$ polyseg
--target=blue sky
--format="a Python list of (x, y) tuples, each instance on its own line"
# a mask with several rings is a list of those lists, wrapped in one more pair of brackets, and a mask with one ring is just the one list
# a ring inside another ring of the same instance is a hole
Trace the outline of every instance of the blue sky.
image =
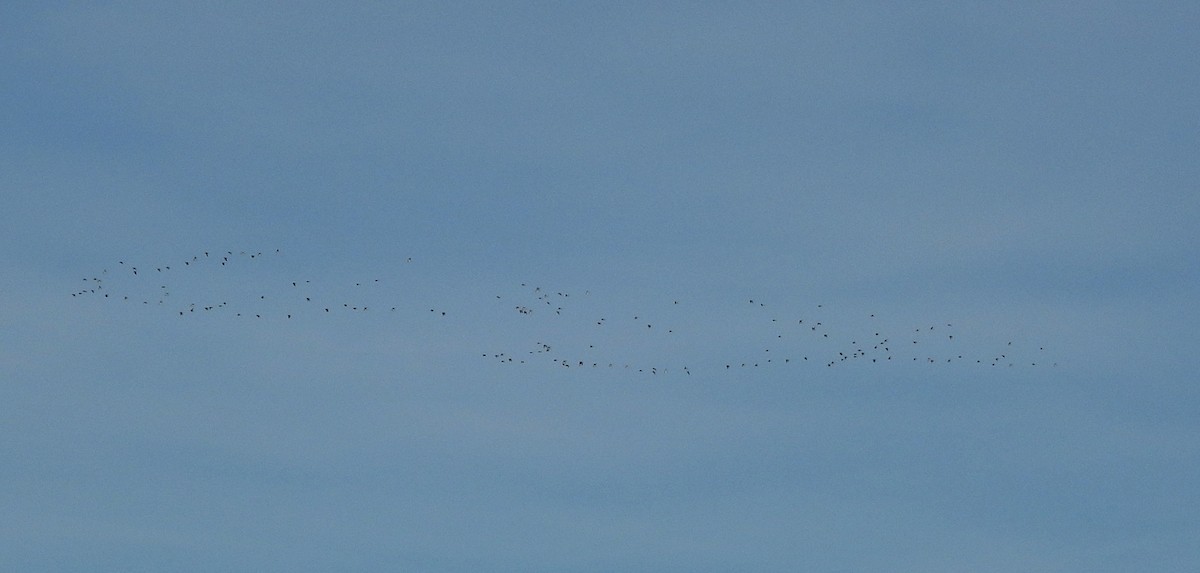
[(734, 571), (1193, 571), (1200, 560), (1200, 427), (1196, 343), (1200, 203), (1198, 10), (1188, 3), (1009, 5), (932, 3), (893, 4), (363, 4), (298, 3), (187, 7), (157, 3), (7, 5), (0, 9), (0, 261), (0, 569), (72, 571)]

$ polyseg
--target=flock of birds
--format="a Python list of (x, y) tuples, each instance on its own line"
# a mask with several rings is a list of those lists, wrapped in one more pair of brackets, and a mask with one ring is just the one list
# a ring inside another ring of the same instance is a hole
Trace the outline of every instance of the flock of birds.
[[(506, 366), (545, 364), (564, 370), (618, 369), (654, 376), (813, 366), (832, 368), (850, 364), (967, 364), (992, 368), (1058, 366), (1045, 356), (1045, 347), (1016, 340), (1002, 340), (981, 345), (949, 322), (924, 323), (902, 328), (871, 313), (841, 321), (823, 303), (787, 310), (754, 298), (728, 302), (715, 312), (713, 306), (669, 297), (639, 305), (639, 311), (621, 304), (603, 305), (602, 296), (551, 289), (527, 282), (479, 297), (486, 308), (434, 304), (390, 287), (388, 279), (371, 278), (330, 283), (311, 277), (289, 277), (273, 268), (266, 279), (246, 276), (270, 261), (282, 258), (280, 249), (265, 251), (206, 251), (166, 264), (141, 264), (127, 259), (82, 280), (82, 286), (69, 294), (76, 298), (91, 298), (162, 310), (183, 319), (201, 315), (221, 315), (236, 319), (289, 321), (304, 318), (368, 314), (445, 321), (453, 326), (460, 312), (465, 317), (462, 327), (477, 330), (481, 318), (491, 322), (490, 330), (502, 338), (475, 352), (483, 360)], [(206, 283), (220, 272), (234, 285), (213, 294)], [(199, 285), (199, 293), (178, 287)], [(714, 322), (722, 330), (712, 334)]]

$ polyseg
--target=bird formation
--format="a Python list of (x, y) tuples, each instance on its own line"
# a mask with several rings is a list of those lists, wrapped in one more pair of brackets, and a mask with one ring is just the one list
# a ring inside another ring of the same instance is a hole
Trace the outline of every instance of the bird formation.
[[(69, 295), (162, 310), (182, 319), (205, 315), (260, 321), (290, 321), (298, 318), (365, 315), (395, 317), (411, 328), (414, 316), (454, 324), (463, 308), (461, 328), (479, 330), (481, 320), (499, 339), (474, 352), (482, 360), (505, 366), (547, 366), (565, 371), (614, 369), (652, 376), (708, 374), (808, 367), (833, 368), (856, 364), (874, 367), (901, 364), (934, 366), (960, 364), (991, 368), (1058, 366), (1046, 356), (1044, 346), (1013, 339), (984, 343), (944, 319), (904, 328), (874, 312), (838, 316), (823, 303), (788, 306), (748, 297), (739, 302), (701, 303), (679, 295), (641, 301), (607, 301), (603, 295), (547, 288), (528, 282), (499, 289), (468, 304), (432, 304), (391, 279), (369, 278), (329, 280), (320, 276), (293, 276), (273, 263), (285, 258), (279, 249), (264, 251), (205, 251), (168, 263), (142, 264), (126, 259), (81, 280), (83, 284)], [(224, 272), (238, 285), (210, 292), (210, 282)], [(245, 281), (246, 275), (265, 271), (265, 277)], [(399, 263), (412, 269), (412, 257)]]

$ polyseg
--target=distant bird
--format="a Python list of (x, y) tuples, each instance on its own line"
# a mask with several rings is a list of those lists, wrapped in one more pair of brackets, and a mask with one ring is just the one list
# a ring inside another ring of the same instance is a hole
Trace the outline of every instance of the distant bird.
[[(843, 338), (839, 335), (845, 331), (840, 329), (832, 330), (827, 326), (821, 334), (821, 338), (827, 341), (824, 347), (834, 354), (826, 365), (830, 366), (860, 358), (869, 358), (873, 364), (895, 360), (902, 360), (901, 356), (893, 356), (890, 351), (889, 338), (884, 336), (884, 330), (877, 326), (872, 331), (875, 338), (860, 346), (857, 339), (866, 333), (854, 337), (853, 332), (844, 332), (849, 335)], [(122, 295), (122, 300), (129, 300), (132, 293), (124, 293), (119, 290), (124, 286), (120, 281), (120, 277), (111, 281), (106, 268), (95, 276), (106, 277), (103, 281), (99, 278), (83, 278), (86, 288), (69, 293), (74, 298), (79, 299), (89, 294), (102, 294), (104, 299), (116, 298), (116, 295)], [(1020, 351), (1009, 350), (1013, 357), (1002, 354), (990, 360), (985, 360), (981, 357), (958, 354), (949, 358), (944, 357), (936, 360), (932, 357), (923, 357), (927, 363), (952, 363), (958, 359), (970, 363), (973, 359), (976, 364), (989, 364), (993, 366), (1007, 364), (1010, 368), (1017, 364), (1036, 366), (1045, 362), (1023, 360)], [(571, 313), (564, 313), (566, 309), (560, 306), (555, 306), (549, 301), (550, 294), (559, 297), (563, 300), (569, 297), (570, 293), (563, 290), (552, 290), (546, 291), (541, 287), (533, 287), (531, 296), (544, 302), (555, 310), (555, 316), (560, 316), (556, 323), (560, 325), (558, 331), (568, 336), (574, 336), (569, 330), (571, 323)], [(690, 376), (694, 365), (680, 369), (668, 368), (665, 364), (661, 363), (653, 366), (643, 364), (641, 368), (635, 368), (639, 371), (655, 374), (662, 373), (667, 376), (674, 370)], [(768, 332), (764, 329), (758, 333), (759, 337), (774, 335), (779, 342), (790, 332), (786, 330), (787, 326), (780, 326), (780, 319), (768, 317), (773, 328)], [(730, 361), (725, 363), (727, 370), (732, 368), (732, 364), (737, 363), (741, 364), (742, 368), (769, 366), (773, 364), (791, 364), (790, 357), (778, 362), (770, 359), (758, 362), (738, 362)], [(167, 289), (167, 285), (161, 285), (158, 305), (173, 306), (165, 305), (166, 301), (176, 297), (169, 297), (174, 293), (178, 297), (180, 292), (188, 292), (185, 290)], [(140, 269), (123, 259), (118, 261), (118, 265), (129, 267), (132, 274), (123, 276), (125, 280), (140, 280)], [(810, 326), (810, 331), (814, 333), (823, 326), (822, 322), (812, 322), (802, 318), (797, 318), (796, 324), (801, 328)], [(565, 368), (572, 365), (583, 366), (590, 363), (597, 367), (602, 363), (598, 362), (587, 362), (576, 360), (568, 362), (565, 358), (555, 356), (554, 360), (560, 362)], [(240, 251), (238, 256), (250, 259), (261, 258), (263, 252), (253, 251)], [(218, 311), (229, 306), (228, 301), (216, 305), (200, 306), (203, 311)], [(361, 306), (344, 303), (343, 307), (349, 310), (366, 312), (370, 307), (365, 305)], [(756, 334), (732, 323), (730, 331), (752, 336)], [(629, 338), (625, 341), (631, 349), (640, 344), (636, 336), (630, 337), (627, 332), (623, 338)], [(647, 325), (647, 334), (641, 336), (646, 337), (653, 330), (652, 322), (640, 323), (641, 314), (633, 315), (635, 322)], [(220, 257), (221, 266), (225, 267), (227, 262), (232, 263), (233, 251), (226, 251), (227, 256)], [(165, 273), (171, 269), (170, 265), (152, 265), (146, 268), (153, 268), (160, 273)], [(295, 309), (289, 309), (285, 307), (280, 309), (287, 319), (294, 318)], [(196, 277), (204, 266), (198, 264), (197, 269), (179, 276)], [(926, 328), (922, 327), (913, 330), (919, 335), (912, 340), (913, 345), (920, 343), (921, 334)], [(516, 305), (519, 314), (529, 314), (533, 310), (526, 306)], [(435, 304), (429, 311), (439, 316), (447, 316), (448, 312), (438, 310)], [(199, 255), (184, 259), (185, 266), (190, 267), (190, 262), (199, 262)], [(551, 352), (549, 344), (543, 347), (528, 353), (547, 353)], [(745, 299), (752, 305), (756, 304), (761, 307), (765, 307), (765, 302), (758, 299)], [(603, 326), (607, 324), (604, 317), (598, 319), (590, 319), (598, 326)], [(763, 348), (764, 353), (769, 353), (773, 351), (788, 351), (780, 348)], [(673, 305), (678, 305), (681, 301), (669, 296), (666, 300)], [(252, 314), (257, 318), (263, 318), (261, 312), (269, 309), (263, 308), (258, 313), (250, 312), (246, 316)], [(590, 349), (596, 349), (598, 344), (588, 344), (588, 340), (580, 340)], [(517, 362), (506, 356), (500, 356), (497, 358), (508, 363)], [(498, 300), (506, 298), (502, 293), (498, 294), (493, 293), (493, 297)], [(956, 341), (954, 334), (947, 334), (946, 341)], [(1013, 340), (1008, 340), (1004, 346), (1011, 348), (1015, 346)], [(204, 258), (210, 258), (212, 254), (208, 251), (202, 251)], [(286, 304), (287, 297), (279, 297), (272, 299), (281, 301)], [(294, 288), (298, 287), (300, 280), (290, 281)], [(1044, 352), (1046, 347), (1034, 345), (1039, 352)], [(932, 332), (936, 331), (936, 325), (929, 325), (928, 330)], [(265, 302), (265, 293), (260, 293), (259, 300)], [(187, 308), (187, 312), (194, 312), (194, 304)], [(528, 288), (528, 281), (520, 283), (521, 287)], [(303, 298), (307, 302), (313, 302), (310, 295)], [(877, 313), (869, 313), (868, 316), (873, 319), (877, 317)], [(220, 272), (232, 272), (238, 265), (230, 265), (230, 271)], [(323, 307), (325, 313), (331, 312), (331, 307)], [(394, 312), (398, 310), (397, 306), (384, 307), (389, 308)], [(809, 356), (805, 356), (797, 362), (808, 361)], [(362, 282), (355, 282), (354, 287), (362, 287)], [(178, 315), (183, 316), (186, 312), (177, 309)], [(371, 282), (376, 283), (383, 281), (375, 277)], [(606, 344), (600, 348), (612, 349), (611, 345)], [(151, 299), (143, 300), (143, 305), (148, 305)], [(673, 328), (668, 328), (667, 333), (674, 334)], [(405, 262), (411, 262), (413, 257), (407, 257)], [(823, 304), (817, 304), (816, 308), (823, 309)], [(944, 323), (946, 327), (952, 327), (952, 323)], [(585, 295), (590, 295), (590, 290), (584, 290)], [(495, 328), (484, 325), (489, 331)], [(235, 316), (242, 316), (244, 313), (238, 312)], [(303, 280), (308, 285), (312, 280)], [(720, 351), (718, 347), (713, 346), (714, 350)], [(275, 249), (274, 253), (279, 253), (280, 249)], [(529, 324), (539, 324), (536, 320)], [(614, 334), (618, 334), (622, 331), (618, 329)], [(528, 295), (531, 291), (523, 291)], [(731, 348), (726, 352), (733, 352)], [(575, 324), (587, 324), (584, 322)], [(936, 343), (932, 346), (936, 349)], [(111, 292), (114, 296), (110, 297)]]

